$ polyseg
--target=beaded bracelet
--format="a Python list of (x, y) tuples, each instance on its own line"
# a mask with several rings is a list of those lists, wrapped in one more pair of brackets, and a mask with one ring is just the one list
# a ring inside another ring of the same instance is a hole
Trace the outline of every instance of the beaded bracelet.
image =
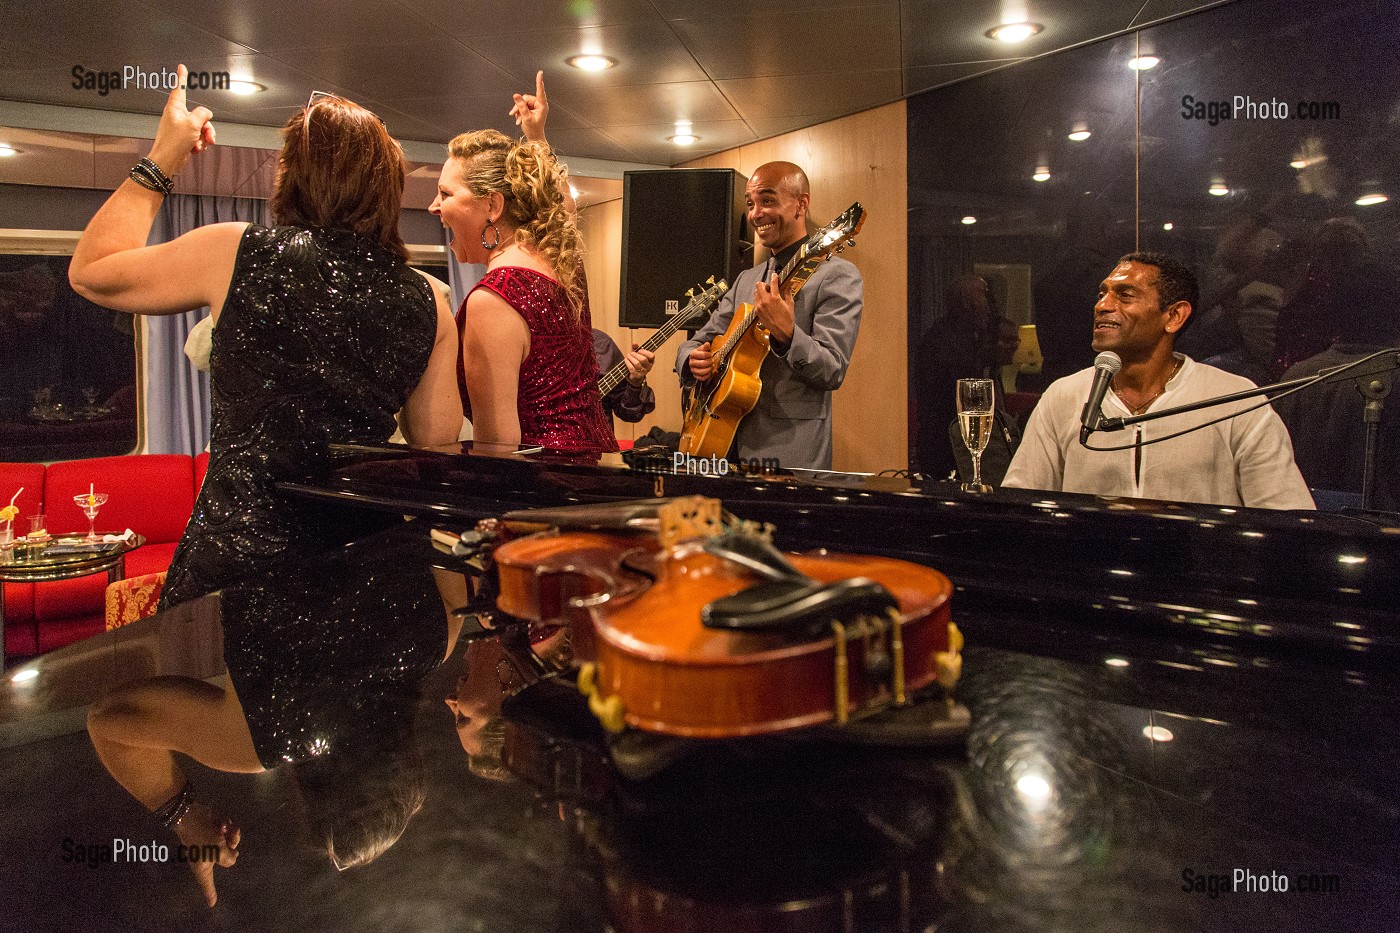
[(142, 158), (131, 170), (129, 174), (133, 181), (149, 190), (165, 195), (170, 194), (173, 189), (173, 180), (163, 172), (155, 162), (148, 158)]
[(187, 780), (181, 790), (153, 812), (155, 820), (166, 828), (172, 828), (179, 823), (194, 803), (193, 783)]

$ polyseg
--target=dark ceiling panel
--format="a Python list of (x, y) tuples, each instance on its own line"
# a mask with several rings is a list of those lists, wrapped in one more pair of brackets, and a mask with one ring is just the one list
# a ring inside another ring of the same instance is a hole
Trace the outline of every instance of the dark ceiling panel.
[(567, 99), (568, 108), (596, 127), (603, 128), (619, 125), (672, 124), (679, 120), (688, 120), (695, 123), (740, 119), (739, 115), (712, 82), (704, 81), (680, 83), (619, 87), (600, 87), (587, 94), (570, 95)]
[(983, 61), (1003, 61), (1010, 58), (1036, 56), (1115, 33), (1127, 28), (1139, 5), (1108, 0), (1036, 0), (1032, 7), (1032, 19), (1045, 27), (1042, 32), (1020, 43), (1008, 44), (988, 38), (984, 32), (1000, 23), (997, 4), (940, 0), (903, 0), (903, 37), (904, 66), (915, 67)]
[[(100, 95), (71, 89), (73, 63), (104, 69), (130, 64), (153, 70), (183, 61), (196, 70), (228, 72), (266, 85), (267, 92), (247, 98), (210, 90), (195, 98), (227, 121), (279, 126), (313, 88), (341, 94), (380, 111), (394, 132), (408, 138), (443, 142), (465, 127), (516, 130), (507, 116), (512, 92), (532, 90), (535, 69), (545, 69), (554, 110), (552, 128), (576, 135), (571, 151), (581, 157), (635, 159), (641, 151), (670, 164), (677, 152), (666, 140), (678, 119), (718, 127), (687, 158), (724, 140), (761, 137), (841, 116), (1096, 38), (1214, 4), (1185, 0), (1031, 0), (1032, 16), (1045, 24), (1045, 32), (1016, 47), (994, 42), (982, 34), (999, 16), (1000, 5), (987, 0), (499, 0), (136, 0), (58, 0), (44, 5), (6, 0), (5, 31), (0, 37), (0, 98), (107, 110), (158, 113), (163, 93), (131, 90)], [(568, 69), (563, 59), (585, 50), (612, 55), (619, 65), (599, 74)]]
[(374, 37), (391, 37), (397, 42), (435, 39), (438, 35), (429, 24), (391, 0), (381, 0), (375, 3), (349, 3), (339, 0), (208, 0), (192, 3), (187, 0), (146, 0), (151, 4), (207, 31), (261, 52), (273, 52), (311, 47), (339, 47), (355, 45)]
[[(467, 32), (458, 33), (455, 37), (504, 70), (533, 87), (536, 70), (544, 69), (550, 91), (588, 91), (599, 86), (618, 85), (661, 84), (704, 80), (707, 76), (669, 26), (658, 20), (652, 22), (569, 30), (541, 30), (485, 37)], [(566, 58), (582, 53), (603, 54), (617, 59), (617, 66), (600, 72), (584, 72), (566, 65)]]
[(657, 21), (657, 14), (648, 0), (533, 0), (527, 3), (516, 0), (400, 0), (433, 25), (439, 32), (451, 35), (468, 34), (478, 37), (540, 30), (569, 29)]
[(379, 100), (440, 95), (458, 89), (467, 92), (505, 95), (505, 101), (518, 84), (465, 46), (449, 39), (441, 38), (429, 42), (365, 44), (333, 48), (310, 48), (279, 54), (282, 61), (296, 61), (298, 67), (309, 73), (347, 88), (361, 98)]
[(852, 113), (899, 98), (902, 90), (902, 72), (896, 68), (882, 71), (855, 72), (832, 74), (793, 75), (716, 81), (718, 86), (742, 117), (750, 121), (768, 118), (834, 113)]
[(226, 54), (245, 52), (249, 49), (197, 27), (173, 15), (134, 0), (65, 0), (51, 3), (7, 3), (4, 16), (6, 30), (15, 39), (69, 59), (69, 65), (80, 64), (93, 69), (120, 69), (123, 65), (175, 67), (182, 59), (195, 68), (198, 60)]
[(973, 63), (925, 66), (905, 69), (905, 94), (908, 96), (1003, 67), (1008, 63), (990, 62)]
[(816, 19), (826, 15), (837, 5), (828, 0), (738, 0), (726, 0), (719, 2), (712, 0), (651, 0), (652, 4), (660, 15), (667, 20), (691, 19), (700, 20), (718, 16), (737, 16), (783, 14), (807, 14)]
[(899, 13), (897, 3), (866, 5), (846, 5), (825, 9), (820, 17), (798, 17), (772, 13), (741, 18), (709, 18), (702, 20), (683, 20), (672, 23), (709, 76), (715, 80), (773, 75), (819, 73), (850, 69), (871, 70), (899, 67)]

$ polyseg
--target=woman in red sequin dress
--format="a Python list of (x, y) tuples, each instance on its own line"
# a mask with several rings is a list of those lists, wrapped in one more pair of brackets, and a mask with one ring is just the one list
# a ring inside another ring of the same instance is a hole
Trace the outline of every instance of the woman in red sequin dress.
[(568, 193), (567, 170), (555, 160), (544, 135), (548, 106), (541, 71), (535, 95), (515, 95), (512, 112), (526, 139), (517, 142), (493, 129), (461, 134), (452, 140), (431, 210), (451, 233), (451, 250), (460, 263), (486, 263), (488, 271), (464, 302), (457, 318), (460, 336), (459, 387), (465, 409), (473, 423), (473, 447), (486, 450), (512, 450), (522, 444), (573, 453), (600, 453), (619, 449), (602, 407), (582, 261), (582, 240), (574, 219), (574, 204)]

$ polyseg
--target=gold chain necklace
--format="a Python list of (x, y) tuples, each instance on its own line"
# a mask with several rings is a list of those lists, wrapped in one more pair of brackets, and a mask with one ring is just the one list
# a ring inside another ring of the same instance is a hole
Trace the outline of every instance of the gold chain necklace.
[[(1165, 393), (1167, 385), (1180, 369), (1182, 364), (1182, 358), (1176, 358), (1174, 367), (1161, 388), (1149, 398), (1135, 407), (1123, 402), (1133, 416), (1139, 415), (1146, 411), (1155, 401)], [(1121, 402), (1123, 396), (1119, 395)], [(1116, 388), (1114, 394), (1118, 394)]]

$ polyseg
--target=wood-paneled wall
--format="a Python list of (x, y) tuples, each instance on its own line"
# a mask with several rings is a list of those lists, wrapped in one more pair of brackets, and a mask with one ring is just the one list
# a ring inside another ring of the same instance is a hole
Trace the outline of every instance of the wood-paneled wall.
[[(907, 231), (906, 110), (902, 101), (695, 160), (684, 167), (729, 167), (749, 176), (763, 162), (789, 160), (806, 169), (812, 185), (811, 219), (821, 226), (855, 201), (860, 201), (869, 214), (856, 247), (841, 254), (859, 267), (865, 281), (865, 302), (860, 336), (844, 386), (835, 393), (833, 405), (834, 469), (868, 473), (907, 466)], [(618, 326), (622, 209), (621, 200), (583, 209), (581, 217), (588, 250), (587, 268), (594, 325), (612, 334), (620, 346), (646, 338), (648, 331), (631, 332)], [(617, 424), (619, 437), (637, 437), (657, 423), (667, 430), (679, 430), (681, 418), (678, 381), (672, 369), (681, 334), (661, 349), (650, 380), (658, 399), (656, 412), (638, 425)]]

